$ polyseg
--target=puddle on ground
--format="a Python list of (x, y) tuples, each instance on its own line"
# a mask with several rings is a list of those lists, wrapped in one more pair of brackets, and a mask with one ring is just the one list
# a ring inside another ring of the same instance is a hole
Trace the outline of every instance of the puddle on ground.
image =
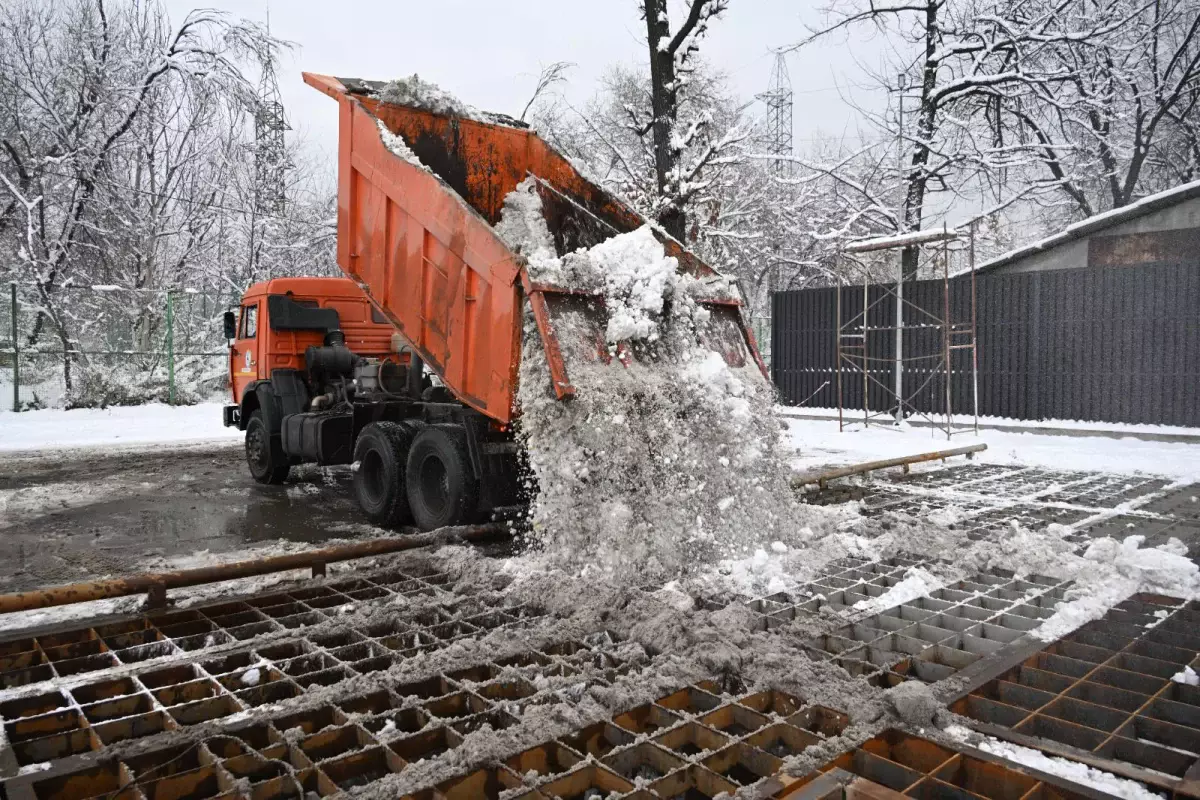
[(359, 526), (369, 528), (353, 500), (351, 488), (352, 474), (348, 468), (298, 469), (298, 476), (281, 486), (260, 486), (241, 473), (239, 464), (226, 471), (211, 471), (209, 475), (183, 474), (167, 485), (135, 482), (100, 501), (77, 507), (47, 509), (46, 513), (22, 519), (6, 529), (0, 543), (0, 590), (14, 590), (139, 571), (138, 564), (153, 559), (186, 555), (198, 551), (234, 550), (278, 540), (311, 543), (356, 536)]

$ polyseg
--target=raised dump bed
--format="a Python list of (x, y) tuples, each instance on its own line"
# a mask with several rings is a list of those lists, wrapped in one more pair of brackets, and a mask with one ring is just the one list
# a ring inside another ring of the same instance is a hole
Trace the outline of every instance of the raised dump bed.
[[(459, 399), (497, 422), (508, 424), (517, 409), (515, 398), (522, 326), (522, 291), (529, 295), (559, 398), (571, 396), (568, 353), (609, 361), (603, 304), (568, 288), (530, 282), (523, 257), (512, 252), (495, 232), (507, 196), (530, 175), (535, 177), (546, 220), (559, 256), (644, 226), (647, 220), (583, 176), (567, 160), (523, 124), (497, 115), (475, 119), (382, 102), (375, 96), (385, 84), (304, 73), (304, 81), (339, 101), (339, 150), (338, 263), (362, 288)], [(749, 358), (761, 364), (751, 332), (742, 321), (737, 302), (713, 297), (702, 301), (714, 315), (708, 334), (731, 366), (743, 366)], [(679, 270), (701, 278), (717, 273), (665, 235), (659, 235), (666, 253), (679, 259)], [(582, 311), (590, 327), (570, 326), (580, 345), (561, 343), (557, 317)], [(398, 155), (385, 144), (380, 128), (403, 139), (420, 164)]]

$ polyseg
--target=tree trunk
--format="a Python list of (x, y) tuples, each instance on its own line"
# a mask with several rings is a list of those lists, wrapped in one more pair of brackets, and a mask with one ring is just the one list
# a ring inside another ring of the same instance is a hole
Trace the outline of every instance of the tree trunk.
[(671, 41), (666, 0), (643, 0), (647, 27), (651, 74), (652, 126), (657, 186), (661, 202), (665, 203), (658, 216), (658, 221), (668, 234), (683, 243), (686, 229), (685, 211), (676, 204), (678, 192), (676, 170), (678, 155), (671, 146), (671, 140), (677, 117), (677, 93), (674, 56), (666, 46)]
[[(928, 184), (926, 169), (930, 156), (929, 145), (936, 125), (938, 109), (932, 95), (937, 85), (937, 52), (941, 38), (938, 14), (940, 0), (927, 0), (924, 25), (925, 57), (922, 74), (921, 99), (916, 135), (916, 143), (908, 173), (905, 177), (906, 185), (903, 220), (904, 232), (919, 231), (923, 223), (923, 204)], [(903, 249), (901, 258), (903, 279), (907, 281), (917, 281), (918, 274), (920, 247), (910, 246)]]

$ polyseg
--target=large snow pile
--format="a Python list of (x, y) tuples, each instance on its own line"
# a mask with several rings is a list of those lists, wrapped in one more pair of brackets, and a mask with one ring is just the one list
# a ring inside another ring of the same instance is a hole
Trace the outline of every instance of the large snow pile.
[[(651, 580), (663, 580), (732, 557), (742, 557), (780, 538), (776, 532), (800, 530), (804, 513), (790, 491), (773, 389), (748, 354), (744, 366), (733, 367), (703, 342), (712, 314), (694, 298), (710, 290), (693, 277), (680, 274), (648, 227), (613, 237), (595, 247), (556, 258), (531, 185), (525, 184), (511, 195), (498, 230), (512, 248), (531, 257), (532, 278), (599, 293), (607, 310), (557, 312), (555, 324), (576, 396), (568, 401), (555, 400), (540, 337), (531, 318), (527, 318), (520, 374), (521, 431), (540, 493), (531, 508), (533, 536), (550, 557), (572, 568)], [(595, 313), (606, 314), (605, 341), (611, 360), (597, 358)]]

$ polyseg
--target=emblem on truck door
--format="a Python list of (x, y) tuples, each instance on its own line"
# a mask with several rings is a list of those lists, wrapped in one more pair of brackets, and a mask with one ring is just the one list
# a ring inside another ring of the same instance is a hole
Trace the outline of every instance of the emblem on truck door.
[(244, 363), (243, 372), (249, 373), (253, 371), (253, 358), (252, 351), (246, 350), (244, 353)]

